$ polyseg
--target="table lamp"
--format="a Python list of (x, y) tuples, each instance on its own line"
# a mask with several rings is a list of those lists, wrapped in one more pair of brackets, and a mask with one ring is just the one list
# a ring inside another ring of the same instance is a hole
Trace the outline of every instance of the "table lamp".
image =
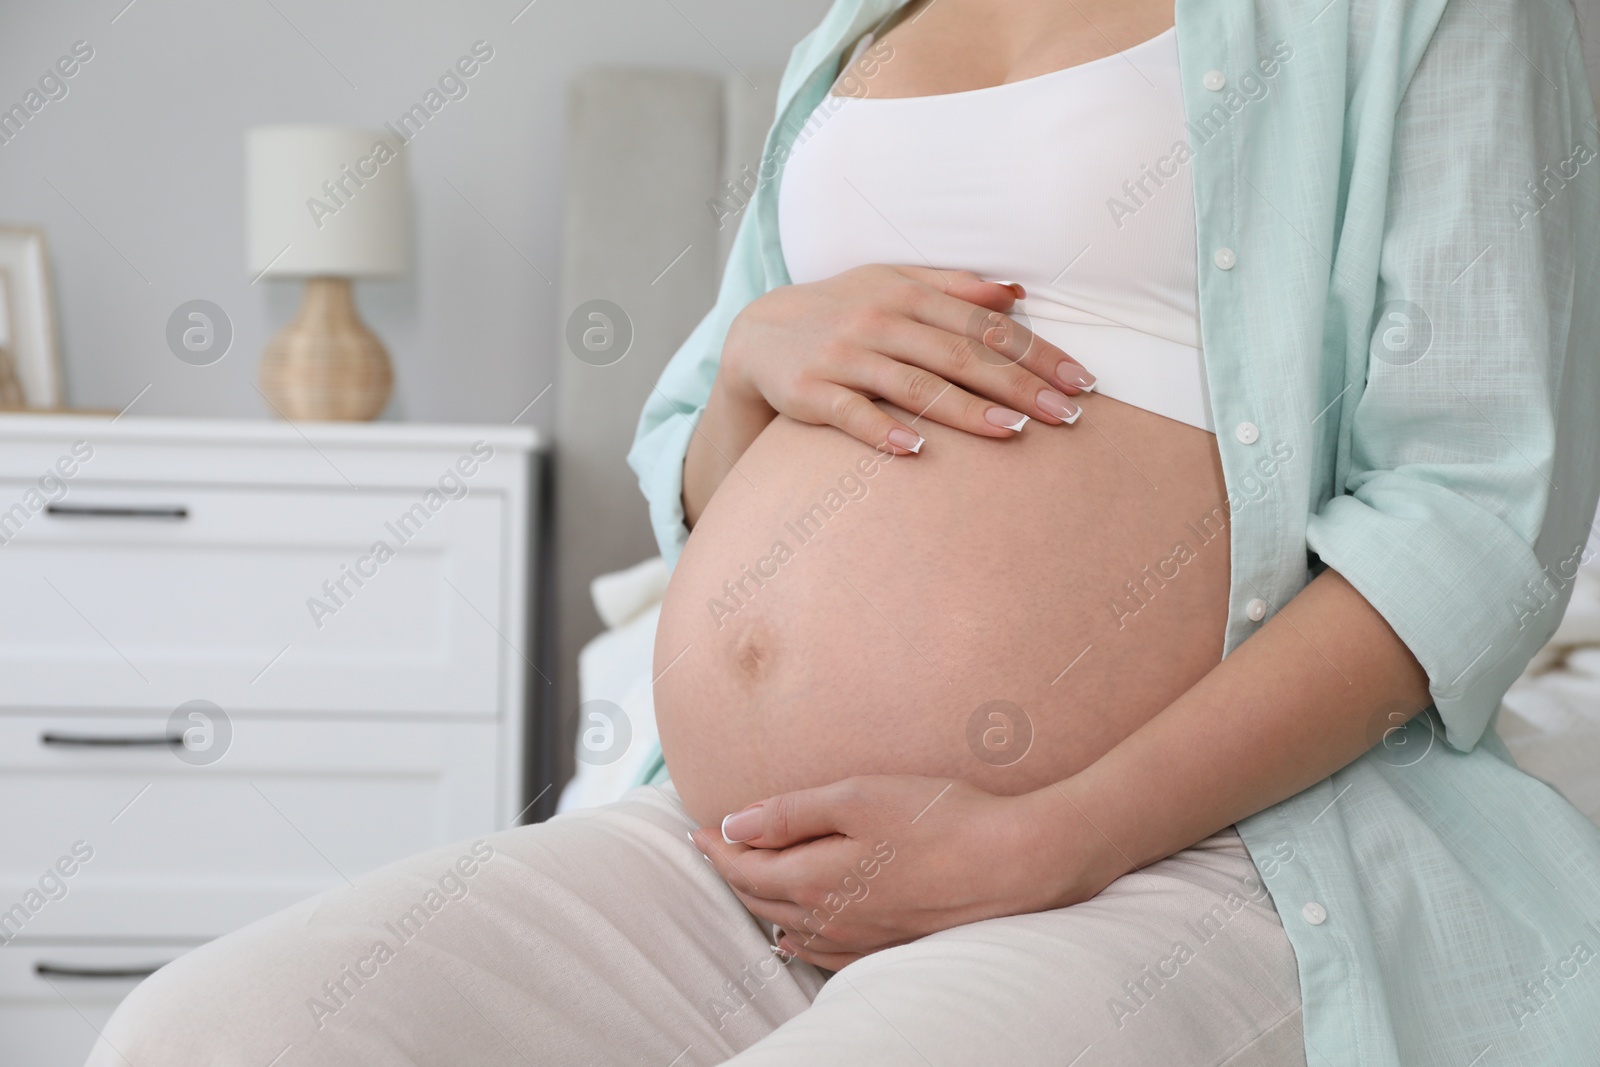
[(283, 125), (254, 128), (247, 132), (246, 155), (249, 271), (252, 277), (305, 277), (303, 301), (294, 319), (266, 345), (260, 368), (260, 390), (281, 417), (296, 420), (370, 420), (380, 414), (389, 399), (393, 378), (387, 352), (378, 337), (361, 320), (353, 304), (352, 278), (402, 274), (408, 261), (407, 191), (404, 156), (387, 131), (322, 125)]

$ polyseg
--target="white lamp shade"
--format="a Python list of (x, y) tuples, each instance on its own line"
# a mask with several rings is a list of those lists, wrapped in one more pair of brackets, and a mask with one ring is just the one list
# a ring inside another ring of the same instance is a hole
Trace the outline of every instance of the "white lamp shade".
[(246, 135), (248, 267), (251, 276), (346, 276), (400, 274), (406, 270), (408, 258), (407, 189), (404, 152), (385, 130), (319, 125), (286, 125), (253, 128)]

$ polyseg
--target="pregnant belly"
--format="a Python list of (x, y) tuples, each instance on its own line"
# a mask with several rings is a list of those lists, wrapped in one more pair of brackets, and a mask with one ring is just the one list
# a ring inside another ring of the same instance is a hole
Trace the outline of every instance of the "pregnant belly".
[(886, 457), (836, 431), (779, 417), (758, 437), (703, 512), (666, 590), (655, 647), (655, 701), (664, 756), (688, 812), (705, 824), (768, 795), (861, 774), (908, 773), (962, 778), (996, 793), (1026, 792), (1085, 768), (1204, 675), (1221, 658), (1229, 584), (1228, 507), (1213, 435), (1099, 395), (1072, 428), (1031, 423), (1015, 438), (994, 441), (920, 421), (927, 444), (917, 457)]

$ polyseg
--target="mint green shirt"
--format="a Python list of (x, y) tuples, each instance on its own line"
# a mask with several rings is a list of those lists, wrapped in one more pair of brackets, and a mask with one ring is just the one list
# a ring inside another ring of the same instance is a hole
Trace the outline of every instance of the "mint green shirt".
[[(1600, 494), (1600, 136), (1569, 0), (1177, 0), (1176, 22), (1195, 202), (1201, 335), (1218, 446), (1233, 507), (1228, 653), (1326, 566), (1335, 568), (1382, 614), (1427, 671), (1434, 706), (1405, 726), (1374, 721), (1374, 748), (1348, 768), (1237, 825), (1281, 915), (1299, 964), (1308, 1064), (1388, 1067), (1600, 1064), (1600, 831), (1546, 785), (1518, 771), (1491, 728), (1502, 695), (1560, 621)], [(707, 400), (729, 322), (754, 297), (789, 282), (779, 241), (775, 193), (790, 146), (834, 78), (848, 46), (897, 7), (900, 0), (839, 0), (790, 56), (755, 193), (740, 225), (717, 302), (670, 362), (643, 413), (629, 462), (638, 473), (664, 557), (675, 564), (687, 535), (680, 501), (686, 444)]]

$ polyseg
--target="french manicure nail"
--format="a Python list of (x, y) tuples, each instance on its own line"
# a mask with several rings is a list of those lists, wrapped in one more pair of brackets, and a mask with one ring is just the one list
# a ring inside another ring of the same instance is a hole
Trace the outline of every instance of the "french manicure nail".
[(1038, 406), (1047, 413), (1069, 424), (1076, 420), (1081, 409), (1066, 397), (1049, 389), (1040, 391), (1036, 399)]
[(1030, 418), (1024, 414), (1007, 408), (995, 406), (988, 409), (985, 414), (986, 421), (993, 425), (1015, 431), (1020, 431)]
[(1026, 290), (1020, 283), (1008, 280), (994, 280), (993, 284), (1005, 286), (1011, 289), (1018, 300), (1026, 298)]
[(1056, 372), (1058, 378), (1066, 385), (1086, 391), (1092, 391), (1096, 381), (1095, 377), (1081, 367), (1068, 361), (1062, 361), (1058, 366)]
[(896, 427), (888, 432), (887, 437), (888, 443), (912, 453), (918, 453), (925, 439), (906, 430)]
[(727, 844), (735, 844), (750, 840), (759, 835), (762, 828), (762, 816), (761, 805), (757, 804), (751, 807), (725, 817), (721, 825), (722, 836)]

